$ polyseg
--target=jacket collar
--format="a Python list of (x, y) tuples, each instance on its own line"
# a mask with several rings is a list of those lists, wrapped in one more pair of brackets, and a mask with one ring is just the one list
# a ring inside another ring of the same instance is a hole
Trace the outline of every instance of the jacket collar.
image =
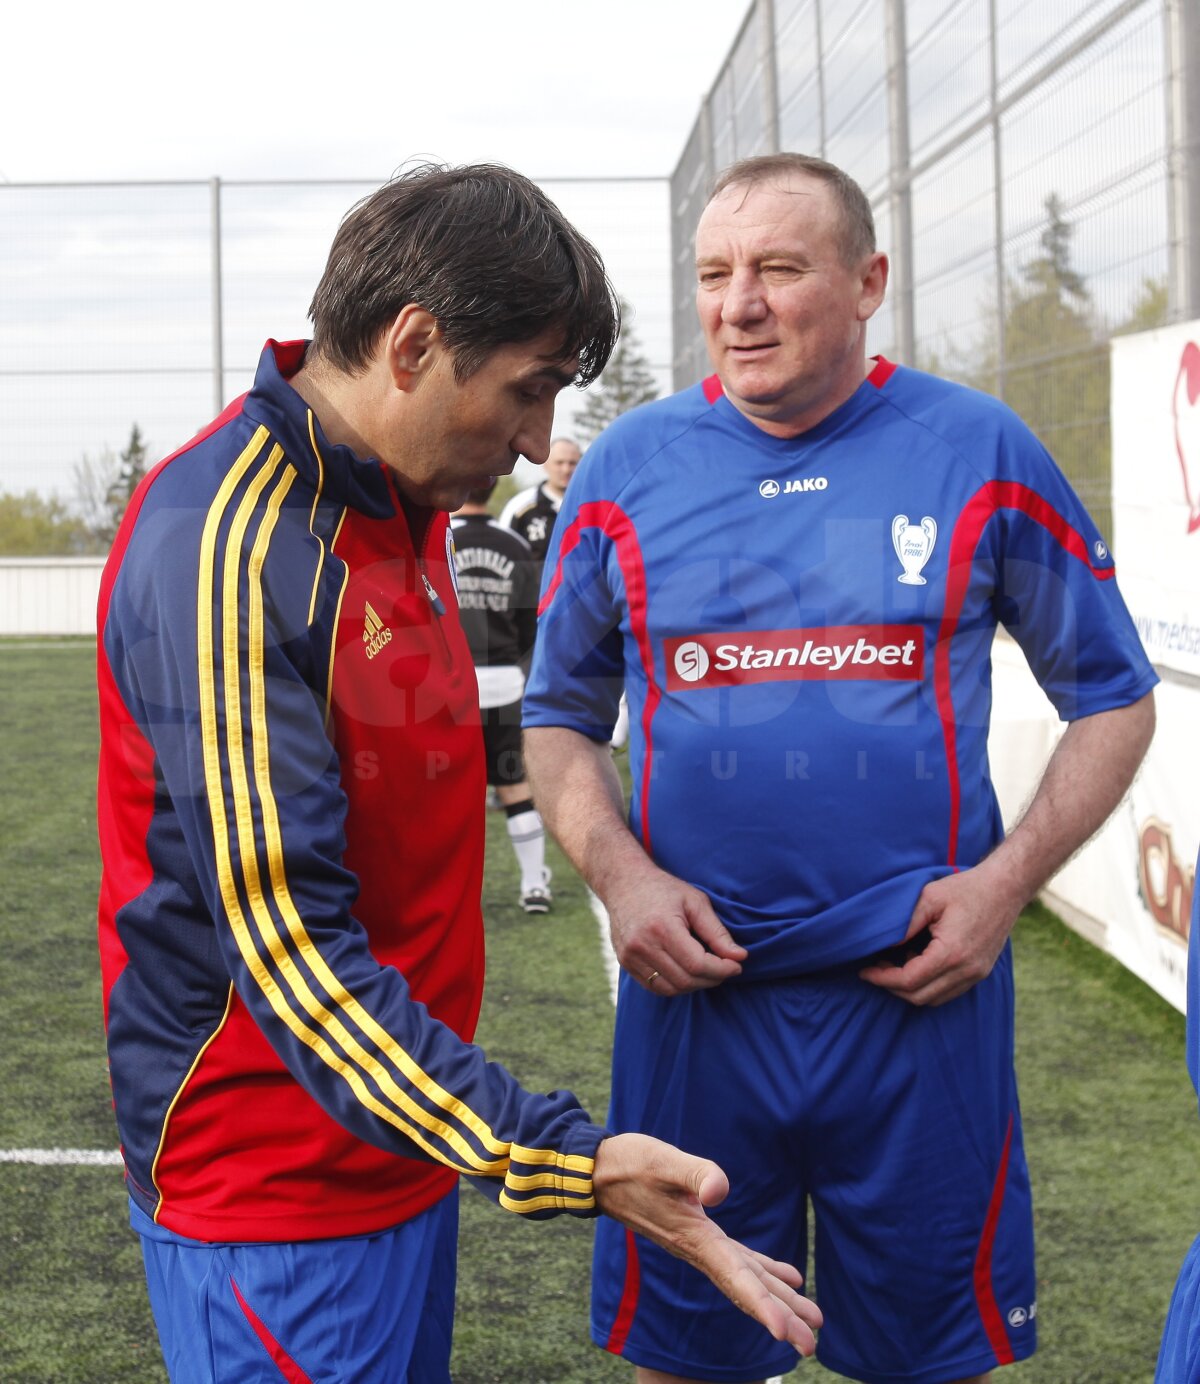
[(397, 509), (394, 487), (389, 484), (384, 464), (376, 458), (360, 458), (349, 446), (330, 444), (315, 414), (288, 381), (299, 370), (309, 343), (304, 340), (279, 342), (269, 338), (263, 349), (252, 387), (243, 404), (244, 413), (265, 426), (283, 446), (289, 462), (323, 496), (375, 517), (391, 517)]

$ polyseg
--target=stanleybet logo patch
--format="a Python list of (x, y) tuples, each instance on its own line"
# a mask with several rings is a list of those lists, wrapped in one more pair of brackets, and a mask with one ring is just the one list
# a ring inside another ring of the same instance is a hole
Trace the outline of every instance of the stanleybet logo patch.
[(688, 640), (678, 645), (674, 653), (673, 664), (675, 676), (682, 682), (691, 684), (702, 681), (708, 672), (711, 662), (708, 652), (702, 645), (694, 640)]
[(740, 632), (736, 633), (698, 633), (664, 640), (668, 691), (676, 692), (772, 682), (852, 680), (919, 682), (924, 676), (924, 629), (918, 625), (853, 626)]

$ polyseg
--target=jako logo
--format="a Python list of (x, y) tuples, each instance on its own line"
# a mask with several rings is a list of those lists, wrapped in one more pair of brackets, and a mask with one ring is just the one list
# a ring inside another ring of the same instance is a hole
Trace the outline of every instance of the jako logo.
[(678, 645), (674, 655), (674, 672), (683, 682), (694, 683), (700, 681), (708, 671), (710, 664), (709, 653), (696, 641), (691, 641)]
[(786, 481), (782, 487), (774, 479), (763, 481), (759, 487), (759, 493), (765, 498), (773, 498), (782, 493), (786, 494), (807, 493), (823, 491), (828, 488), (828, 478), (822, 476), (799, 478)]
[(1025, 1325), (1029, 1318), (1025, 1308), (1021, 1307), (1014, 1307), (1008, 1312), (1007, 1317), (1008, 1324), (1014, 1328), (1019, 1328)]

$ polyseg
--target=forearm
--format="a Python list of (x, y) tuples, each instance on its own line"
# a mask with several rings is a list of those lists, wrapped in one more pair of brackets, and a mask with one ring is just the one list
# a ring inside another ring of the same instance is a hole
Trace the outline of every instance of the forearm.
[(536, 803), (545, 823), (580, 875), (600, 898), (605, 898), (613, 881), (635, 872), (656, 869), (627, 825), (622, 787), (609, 748), (573, 730), (560, 727), (535, 727), (524, 732), (524, 756)]
[(1127, 791), (1154, 733), (1155, 713), (1152, 693), (1131, 705), (1079, 719), (1068, 726), (1050, 760), (1035, 795), (1017, 825), (984, 864), (1011, 890), (1018, 910), (1099, 830)]

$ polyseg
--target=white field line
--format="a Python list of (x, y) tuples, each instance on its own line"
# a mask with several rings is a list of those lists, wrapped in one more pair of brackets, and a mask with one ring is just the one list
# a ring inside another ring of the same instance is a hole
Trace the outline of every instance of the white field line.
[(0, 1149), (0, 1163), (23, 1164), (49, 1166), (121, 1166), (122, 1161), (120, 1153), (116, 1151), (53, 1148), (47, 1149)]
[[(119, 1152), (61, 1149), (15, 1149), (0, 1151), (0, 1163), (13, 1163), (55, 1166), (92, 1165), (119, 1166), (122, 1161)], [(589, 888), (588, 893), (589, 903), (598, 925), (603, 960), (612, 1000), (615, 1006), (620, 967), (611, 944), (608, 914), (598, 898)], [(782, 1384), (782, 1377), (774, 1377), (765, 1384)]]
[[(119, 1152), (53, 1148), (49, 1149), (0, 1149), (0, 1163), (48, 1166), (120, 1166), (122, 1161)], [(589, 889), (588, 896), (590, 905), (597, 921), (604, 964), (612, 1001), (615, 1006), (620, 968), (609, 938), (608, 914), (599, 900)]]

